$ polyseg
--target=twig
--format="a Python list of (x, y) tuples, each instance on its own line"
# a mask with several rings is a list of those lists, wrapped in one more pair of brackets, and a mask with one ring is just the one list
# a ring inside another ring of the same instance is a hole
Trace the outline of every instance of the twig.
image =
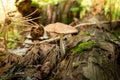
[(57, 38), (53, 38), (46, 40), (39, 42), (39, 44), (41, 44), (47, 42), (51, 42), (57, 40), (61, 39), (59, 38), (61, 37), (55, 37)]
[(25, 22), (35, 20), (41, 18), (41, 16), (39, 17), (37, 17), (29, 19), (24, 17), (20, 18), (17, 19), (21, 19), (23, 20), (18, 22), (23, 22), (27, 21)]
[(22, 26), (29, 27), (33, 25), (29, 25), (22, 23), (24, 24), (16, 23), (12, 23), (19, 26)]
[[(102, 24), (111, 23), (109, 22), (111, 21), (101, 21), (99, 22), (95, 23), (97, 22), (91, 23), (82, 23), (75, 26), (76, 27), (85, 26), (89, 25)], [(120, 22), (120, 20), (112, 20), (111, 22), (116, 22)]]
[(41, 15), (40, 17), (32, 18), (33, 19), (23, 20), (26, 21), (30, 21), (41, 18)]
[(38, 10), (37, 8), (35, 11), (26, 16), (23, 17), (28, 18), (30, 17), (28, 16), (30, 16), (37, 12)]
[[(57, 40), (61, 39), (59, 38), (61, 37), (56, 37), (54, 38), (53, 38), (41, 41), (38, 43), (36, 44), (41, 44), (47, 42), (49, 42), (47, 43)], [(26, 44), (33, 45), (35, 43), (24, 43)]]

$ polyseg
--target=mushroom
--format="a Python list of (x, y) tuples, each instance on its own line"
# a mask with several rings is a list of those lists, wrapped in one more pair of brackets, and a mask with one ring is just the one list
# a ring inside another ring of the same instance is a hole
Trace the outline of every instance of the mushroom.
[(77, 33), (78, 31), (76, 28), (69, 25), (64, 24), (59, 22), (51, 24), (50, 24), (46, 26), (45, 25), (45, 29), (47, 32), (51, 32), (60, 34), (60, 49), (61, 53), (65, 54), (65, 48), (63, 43), (63, 39), (61, 38), (63, 38), (63, 34)]

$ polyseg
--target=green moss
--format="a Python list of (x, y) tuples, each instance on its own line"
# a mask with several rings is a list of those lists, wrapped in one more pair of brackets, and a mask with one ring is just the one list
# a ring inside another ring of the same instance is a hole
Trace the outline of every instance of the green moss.
[(94, 44), (94, 42), (88, 41), (90, 42), (85, 42), (78, 44), (78, 46), (73, 49), (72, 50), (72, 51), (74, 54), (84, 52), (82, 51), (91, 50), (93, 48)]

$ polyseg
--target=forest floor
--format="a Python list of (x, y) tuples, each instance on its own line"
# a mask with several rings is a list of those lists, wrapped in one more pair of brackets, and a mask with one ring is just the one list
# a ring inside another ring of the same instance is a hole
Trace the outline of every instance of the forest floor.
[[(99, 15), (95, 17), (87, 15), (83, 20), (78, 21), (78, 23), (75, 23), (74, 26), (78, 31), (78, 33), (65, 35), (64, 38), (63, 37), (66, 52), (65, 54), (61, 53), (59, 44), (60, 42), (60, 38), (55, 36), (60, 36), (57, 34), (51, 34), (50, 40), (53, 37), (55, 38), (51, 41), (49, 40), (44, 42), (44, 40), (34, 44), (32, 41), (29, 43), (22, 42), (22, 38), (25, 37), (26, 33), (30, 33), (30, 29), (29, 28), (25, 28), (24, 30), (23, 26), (21, 30), (20, 28), (16, 31), (25, 30), (26, 30), (26, 32), (21, 34), (21, 36), (23, 36), (21, 39), (20, 47), (12, 51), (13, 50), (8, 50), (8, 53), (7, 53), (0, 55), (0, 80), (119, 80), (120, 78), (120, 72), (119, 74), (120, 68), (120, 49), (119, 51), (120, 46), (119, 31), (116, 31), (110, 30), (110, 23), (104, 24), (86, 24), (83, 26), (79, 25), (82, 23), (98, 23), (105, 20), (103, 16)], [(119, 29), (120, 22), (115, 22), (113, 23), (112, 23), (111, 27)], [(0, 13), (4, 15), (4, 12), (0, 12)], [(0, 8), (0, 11), (2, 11), (2, 8)], [(0, 48), (3, 47), (5, 46), (0, 46)], [(118, 34), (113, 34), (113, 33), (117, 33)]]
[[(65, 54), (60, 53), (59, 38), (54, 40), (54, 41), (37, 44), (26, 44), (21, 48), (17, 49), (17, 53), (12, 53), (6, 54), (1, 57), (0, 68), (0, 70), (1, 80), (5, 79), (6, 80), (79, 80), (77, 79), (86, 80), (119, 80), (120, 78), (119, 70), (120, 72), (119, 60), (120, 54), (119, 56), (120, 50), (119, 51), (120, 45), (120, 43), (119, 38), (112, 34), (111, 33), (111, 32), (107, 30), (109, 26), (109, 24), (99, 24), (94, 25), (78, 26), (76, 27), (79, 32), (76, 34), (70, 34), (65, 36), (64, 40), (66, 52)], [(95, 21), (97, 20), (94, 16), (87, 21)], [(20, 51), (22, 51), (22, 55), (19, 55)]]

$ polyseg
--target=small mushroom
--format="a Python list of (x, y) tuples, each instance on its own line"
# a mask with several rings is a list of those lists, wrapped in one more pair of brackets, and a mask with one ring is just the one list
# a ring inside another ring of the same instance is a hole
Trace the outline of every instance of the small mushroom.
[(47, 32), (51, 32), (60, 34), (60, 49), (61, 53), (65, 54), (65, 48), (63, 43), (63, 39), (61, 38), (63, 38), (63, 34), (77, 33), (78, 31), (76, 28), (69, 25), (64, 24), (59, 22), (51, 24), (50, 24), (45, 27), (45, 29)]

